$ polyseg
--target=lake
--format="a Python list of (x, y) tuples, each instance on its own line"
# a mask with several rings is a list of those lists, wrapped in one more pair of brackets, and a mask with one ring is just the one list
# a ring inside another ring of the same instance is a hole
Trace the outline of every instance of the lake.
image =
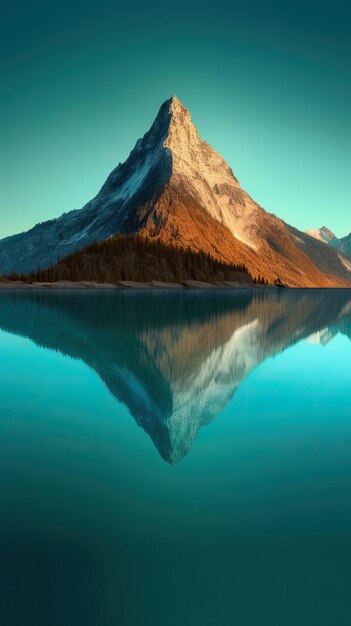
[(0, 294), (0, 563), (1, 569), (0, 626), (313, 626), (349, 626), (351, 617), (351, 291), (339, 290), (250, 289), (201, 291), (108, 291), (3, 290)]

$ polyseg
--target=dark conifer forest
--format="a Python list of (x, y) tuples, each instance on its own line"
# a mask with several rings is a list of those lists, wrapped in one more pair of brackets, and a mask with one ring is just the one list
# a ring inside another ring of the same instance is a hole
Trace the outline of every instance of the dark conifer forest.
[(12, 274), (6, 278), (13, 280), (21, 280), (27, 282), (54, 282), (63, 280), (76, 281), (87, 281), (115, 283), (121, 281), (150, 281), (181, 282), (185, 280), (194, 280), (210, 282), (219, 281), (236, 281), (246, 283), (255, 282), (244, 264), (238, 265), (233, 265), (218, 261), (209, 254), (179, 247), (167, 246), (157, 240), (152, 240), (137, 236), (118, 235), (102, 242), (93, 243), (82, 250), (66, 257), (46, 269), (41, 269), (26, 275)]

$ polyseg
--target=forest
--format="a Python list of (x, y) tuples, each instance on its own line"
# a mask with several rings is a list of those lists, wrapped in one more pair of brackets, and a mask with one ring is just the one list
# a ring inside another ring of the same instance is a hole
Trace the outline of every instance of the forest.
[(223, 281), (236, 281), (246, 283), (266, 283), (265, 279), (261, 277), (252, 278), (245, 264), (234, 265), (219, 261), (207, 253), (194, 251), (189, 248), (167, 246), (158, 240), (153, 240), (138, 236), (116, 235), (102, 242), (94, 242), (80, 251), (65, 257), (46, 269), (40, 269), (25, 275), (11, 274), (5, 278), (12, 280), (21, 280), (25, 282), (53, 282), (65, 280), (74, 281), (88, 281), (114, 283), (121, 281), (148, 281), (181, 282), (185, 280), (194, 280), (210, 282)]

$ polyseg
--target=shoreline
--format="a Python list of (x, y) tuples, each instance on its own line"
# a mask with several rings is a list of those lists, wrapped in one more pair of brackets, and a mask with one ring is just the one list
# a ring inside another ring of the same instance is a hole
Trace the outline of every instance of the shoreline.
[(182, 290), (195, 289), (222, 289), (259, 288), (280, 289), (275, 285), (265, 285), (232, 281), (218, 281), (211, 283), (203, 281), (190, 280), (186, 280), (179, 283), (172, 282), (154, 281), (141, 282), (137, 281), (120, 281), (117, 283), (102, 283), (91, 281), (76, 281), (39, 282), (27, 283), (20, 281), (0, 281), (0, 289), (73, 289), (140, 289), (178, 289)]
[(216, 281), (212, 283), (204, 281), (190, 280), (185, 280), (180, 283), (161, 281), (120, 281), (116, 283), (101, 283), (93, 281), (77, 281), (37, 282), (28, 283), (19, 281), (0, 280), (0, 292), (3, 290), (33, 290), (37, 289), (44, 290), (137, 290), (180, 290), (184, 291), (193, 290), (244, 289), (258, 289), (279, 290), (283, 289), (296, 290), (318, 290), (351, 289), (351, 287), (341, 286), (326, 286), (306, 287), (298, 286), (290, 287), (284, 284), (279, 285), (269, 284), (259, 284), (246, 282), (232, 281)]

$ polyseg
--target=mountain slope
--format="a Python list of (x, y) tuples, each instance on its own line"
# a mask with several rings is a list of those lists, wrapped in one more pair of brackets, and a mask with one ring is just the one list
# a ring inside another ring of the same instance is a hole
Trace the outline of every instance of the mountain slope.
[(344, 255), (351, 257), (351, 232), (350, 234), (342, 238), (336, 238), (330, 241), (330, 245), (337, 249), (338, 250)]
[(340, 286), (351, 285), (351, 268), (332, 247), (326, 260), (324, 245), (287, 225), (277, 217), (266, 212), (243, 190), (226, 162), (210, 145), (201, 140), (188, 111), (174, 96), (163, 104), (151, 128), (136, 144), (126, 162), (113, 170), (96, 197), (82, 209), (65, 214), (59, 218), (36, 226), (30, 231), (0, 241), (0, 273), (26, 272), (45, 267), (95, 241), (101, 241), (115, 234), (139, 234), (144, 237), (158, 239), (168, 246), (190, 247), (193, 252), (202, 251), (228, 263), (245, 264), (254, 276), (260, 274), (272, 282), (278, 277), (290, 286)]

